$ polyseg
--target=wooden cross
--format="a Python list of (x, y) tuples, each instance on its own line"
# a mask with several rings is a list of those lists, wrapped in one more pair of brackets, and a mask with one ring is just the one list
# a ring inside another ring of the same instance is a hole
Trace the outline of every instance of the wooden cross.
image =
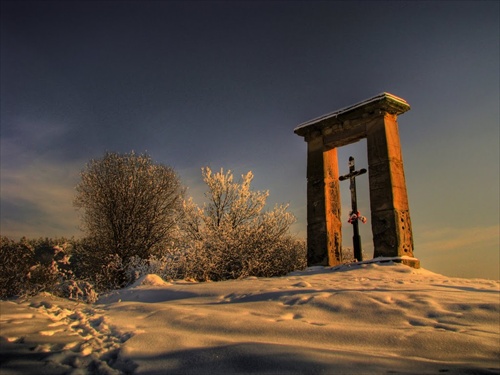
[(358, 171), (355, 170), (355, 165), (354, 158), (351, 156), (349, 159), (349, 174), (344, 175), (339, 177), (340, 182), (350, 178), (351, 205), (352, 203), (352, 214), (357, 216), (353, 220), (349, 220), (353, 226), (354, 235), (353, 236), (353, 244), (354, 256), (358, 261), (362, 261), (362, 249), (358, 223), (359, 221), (357, 215), (358, 211), (357, 206), (356, 187), (355, 178), (358, 176), (367, 172), (367, 171), (364, 167)]

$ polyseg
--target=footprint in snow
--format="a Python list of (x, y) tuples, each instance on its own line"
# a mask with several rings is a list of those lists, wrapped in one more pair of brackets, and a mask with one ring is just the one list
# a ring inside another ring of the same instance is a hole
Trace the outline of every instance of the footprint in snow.
[(312, 285), (310, 283), (303, 281), (300, 282), (295, 284), (291, 285), (295, 287), (308, 288), (312, 287)]

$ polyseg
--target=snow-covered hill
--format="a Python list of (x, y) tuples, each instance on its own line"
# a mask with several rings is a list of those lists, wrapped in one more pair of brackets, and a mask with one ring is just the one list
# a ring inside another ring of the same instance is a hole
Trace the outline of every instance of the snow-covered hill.
[(44, 295), (22, 303), (1, 302), (1, 374), (83, 374), (87, 373), (194, 374), (380, 374), (394, 373), (415, 374), (500, 374), (500, 282), (491, 280), (450, 278), (422, 269), (418, 270), (390, 262), (346, 266), (335, 268), (312, 268), (280, 278), (254, 278), (216, 283), (166, 282), (153, 275), (142, 278), (134, 286), (105, 295), (94, 305), (85, 305)]

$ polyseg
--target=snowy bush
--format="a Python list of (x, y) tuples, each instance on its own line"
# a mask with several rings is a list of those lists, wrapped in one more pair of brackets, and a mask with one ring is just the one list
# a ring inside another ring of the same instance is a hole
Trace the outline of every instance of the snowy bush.
[(231, 171), (214, 173), (208, 168), (202, 169), (204, 181), (208, 188), (206, 194), (207, 202), (200, 208), (192, 200), (182, 201), (183, 189), (171, 168), (153, 164), (148, 156), (138, 156), (133, 153), (124, 155), (107, 154), (103, 159), (91, 162), (82, 174), (82, 182), (78, 185), (75, 205), (84, 210), (83, 221), (90, 235), (82, 240), (49, 239), (12, 241), (2, 237), (0, 252), (0, 298), (30, 295), (45, 291), (68, 298), (91, 302), (96, 300), (97, 294), (130, 285), (143, 275), (154, 273), (165, 279), (225, 280), (253, 276), (277, 276), (306, 267), (305, 243), (290, 236), (288, 232), (295, 219), (286, 205), (279, 205), (268, 211), (264, 210), (269, 192), (251, 191), (252, 172), (245, 174), (239, 182), (235, 182)]
[(72, 258), (72, 264), (76, 279), (88, 281), (95, 286), (97, 292), (101, 293), (107, 291), (120, 288), (128, 285), (127, 279), (125, 273), (126, 266), (122, 258), (117, 254), (111, 253), (105, 248), (101, 246), (92, 239), (86, 238), (76, 244)]
[(222, 280), (253, 276), (277, 276), (305, 267), (305, 246), (303, 242), (292, 238), (288, 233), (290, 226), (295, 220), (294, 216), (287, 211), (288, 205), (277, 206), (271, 211), (263, 212), (269, 192), (252, 191), (250, 187), (254, 175), (250, 172), (242, 176), (241, 182), (235, 182), (231, 171), (214, 173), (208, 168), (203, 168), (203, 180), (209, 188), (205, 195), (208, 201), (201, 209), (190, 200), (184, 203), (185, 213), (184, 228), (187, 240), (180, 251), (170, 250), (170, 258), (175, 260), (179, 266), (175, 269), (185, 277), (190, 277), (200, 280)]
[(23, 240), (17, 243), (7, 238), (2, 236), (0, 240), (0, 298), (8, 298), (27, 294), (29, 287), (29, 278), (30, 268), (34, 263), (34, 253), (30, 245)]
[(94, 289), (93, 285), (86, 281), (78, 280), (67, 280), (60, 283), (55, 289), (54, 287), (54, 292), (57, 296), (75, 300), (83, 301), (87, 303), (95, 303), (98, 298), (98, 294)]
[(80, 280), (84, 280), (88, 281), (95, 286), (96, 292), (102, 293), (110, 290), (123, 288), (133, 283), (142, 276), (153, 273), (158, 275), (163, 278), (169, 278), (167, 271), (169, 266), (169, 262), (165, 256), (160, 256), (152, 255), (148, 259), (144, 259), (138, 256), (134, 256), (124, 260), (117, 254), (109, 254), (106, 249), (101, 247), (93, 241), (88, 239), (84, 239), (76, 246), (72, 257), (76, 278)]
[(90, 302), (95, 301), (96, 297), (91, 284), (87, 282), (75, 280), (70, 260), (74, 245), (74, 240), (69, 241), (63, 238), (57, 239), (47, 239), (29, 240), (23, 237), (18, 243), (5, 237), (1, 237), (0, 255), (2, 260), (0, 264), (0, 298), (24, 297), (36, 294), (43, 291), (51, 293), (58, 296), (83, 300)]
[(182, 203), (184, 190), (173, 168), (160, 164), (155, 164), (148, 155), (138, 155), (133, 152), (128, 154), (107, 153), (102, 159), (91, 160), (81, 174), (81, 180), (76, 188), (77, 194), (74, 201), (75, 207), (81, 210), (83, 228), (91, 239), (110, 254), (116, 254), (125, 262), (134, 255), (145, 259), (169, 244), (177, 231), (177, 224), (182, 214)]

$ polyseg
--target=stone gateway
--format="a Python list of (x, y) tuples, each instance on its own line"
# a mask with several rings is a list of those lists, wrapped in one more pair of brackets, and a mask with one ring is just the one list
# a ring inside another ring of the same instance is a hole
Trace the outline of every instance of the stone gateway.
[(332, 266), (341, 263), (342, 234), (341, 229), (341, 206), (337, 152), (337, 148), (353, 143), (365, 138), (367, 142), (371, 220), (374, 248), (374, 257), (396, 257), (403, 263), (416, 268), (420, 267), (418, 259), (413, 258), (413, 239), (398, 127), (397, 116), (409, 110), (410, 106), (405, 100), (388, 93), (382, 93), (374, 97), (304, 123), (295, 128), (294, 132), (305, 139), (307, 143), (307, 247), (308, 265), (326, 265)]

